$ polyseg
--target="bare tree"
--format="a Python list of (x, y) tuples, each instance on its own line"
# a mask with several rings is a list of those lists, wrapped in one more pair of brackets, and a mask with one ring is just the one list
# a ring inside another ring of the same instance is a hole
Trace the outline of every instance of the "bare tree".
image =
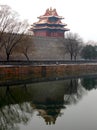
[[(13, 52), (14, 48), (16, 45), (21, 43), (24, 38), (25, 26), (23, 22), (18, 22), (14, 21), (11, 25), (10, 27), (9, 25), (9, 32), (7, 33), (5, 33), (3, 40), (3, 46), (5, 50), (7, 62), (8, 60), (9, 62), (10, 56)], [(15, 33), (16, 30), (17, 33)]]
[(27, 61), (30, 61), (29, 55), (31, 52), (32, 47), (31, 49), (32, 46), (33, 48), (33, 40), (32, 36), (25, 34), (27, 35), (24, 35), (22, 40), (20, 44), (17, 45), (15, 50), (19, 51), (17, 52), (22, 54), (26, 57)]
[(82, 44), (83, 43), (81, 38), (80, 38), (78, 34), (74, 33), (76, 34), (70, 33), (69, 32), (66, 36), (65, 45), (66, 52), (69, 53), (71, 61), (73, 58), (76, 60), (76, 58), (80, 51)]
[(12, 53), (15, 46), (21, 42), (26, 31), (27, 31), (28, 25), (27, 21), (25, 20), (21, 22), (18, 20), (18, 16), (17, 13), (12, 10), (9, 6), (5, 5), (6, 6), (1, 6), (0, 15), (1, 16), (0, 19), (0, 44), (1, 42), (0, 47), (5, 50), (6, 56), (6, 60), (9, 61), (10, 57), (10, 56)]
[(29, 55), (30, 45), (28, 42), (30, 41), (27, 42), (27, 40), (25, 46), (23, 46), (22, 50), (21, 50), (25, 57), (26, 57), (27, 61), (30, 61)]
[(9, 25), (10, 25), (14, 15), (12, 17), (11, 12), (11, 8), (9, 6), (5, 5), (0, 5), (0, 49), (2, 47), (3, 43), (2, 41), (3, 35), (5, 32), (8, 32), (8, 29), (7, 29)]

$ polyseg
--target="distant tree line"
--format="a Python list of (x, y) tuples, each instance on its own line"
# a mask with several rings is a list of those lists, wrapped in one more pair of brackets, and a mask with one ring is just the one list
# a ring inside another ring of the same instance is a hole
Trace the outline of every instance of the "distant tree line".
[(90, 44), (85, 45), (82, 50), (81, 52), (81, 56), (83, 59), (87, 59), (90, 60), (95, 59), (93, 60), (97, 59), (97, 45), (93, 45), (91, 41)]
[(74, 33), (70, 33), (72, 32), (68, 33), (67, 34), (65, 38), (65, 49), (67, 54), (68, 52), (68, 56), (69, 55), (71, 60), (76, 60), (78, 55), (80, 55), (80, 54), (83, 44), (82, 38), (80, 38), (80, 36), (78, 34)]
[(66, 53), (68, 53), (68, 55), (69, 55), (71, 60), (76, 60), (79, 55), (80, 58), (78, 59), (83, 59), (87, 60), (88, 58), (88, 60), (97, 59), (97, 43), (93, 41), (88, 41), (87, 43), (83, 42), (82, 38), (80, 38), (80, 36), (78, 34), (74, 33), (69, 32), (71, 33), (67, 33), (65, 41), (65, 45)]

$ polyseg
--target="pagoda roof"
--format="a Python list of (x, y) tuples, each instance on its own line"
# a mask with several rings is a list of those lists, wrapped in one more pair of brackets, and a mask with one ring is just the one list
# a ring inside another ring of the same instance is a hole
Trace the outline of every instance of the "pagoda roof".
[(56, 9), (49, 8), (51, 9), (48, 8), (45, 13), (45, 14), (38, 17), (40, 19), (46, 18), (47, 16), (47, 18), (50, 17), (55, 17), (59, 19), (63, 19), (63, 17), (58, 15), (57, 11), (56, 10)]
[(49, 8), (51, 9), (48, 8), (45, 13), (44, 15), (40, 16), (38, 22), (33, 23), (33, 24), (30, 30), (34, 31), (37, 30), (35, 31), (40, 30), (46, 30), (44, 29), (49, 30), (57, 30), (55, 31), (59, 30), (64, 31), (70, 31), (68, 30), (70, 29), (66, 28), (63, 27), (68, 25), (66, 24), (61, 22), (61, 19), (64, 17), (59, 16), (57, 13), (56, 9)]

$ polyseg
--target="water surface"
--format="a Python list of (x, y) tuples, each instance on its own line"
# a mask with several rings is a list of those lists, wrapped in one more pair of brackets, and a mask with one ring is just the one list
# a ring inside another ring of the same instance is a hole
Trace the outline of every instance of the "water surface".
[(1, 85), (0, 90), (0, 129), (3, 130), (56, 130), (87, 130), (96, 130), (97, 128), (97, 102), (96, 104), (97, 96), (97, 77), (95, 76), (91, 76), (89, 77), (73, 78), (73, 77), (68, 79), (60, 80), (57, 79), (52, 81), (45, 81), (33, 83), (31, 80), (26, 82), (19, 82), (19, 84), (9, 83), (11, 84), (5, 84)]

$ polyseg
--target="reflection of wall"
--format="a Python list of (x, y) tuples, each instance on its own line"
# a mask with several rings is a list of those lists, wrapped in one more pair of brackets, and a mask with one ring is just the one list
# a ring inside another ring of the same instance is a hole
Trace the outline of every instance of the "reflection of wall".
[(64, 81), (56, 81), (52, 82), (47, 82), (36, 84), (34, 84), (33, 88), (32, 86), (32, 91), (34, 91), (33, 96), (33, 101), (36, 105), (36, 103), (39, 104), (54, 104), (63, 103), (65, 90), (64, 83)]
[[(6, 104), (6, 100), (10, 103), (11, 99), (13, 100), (13, 103), (18, 103), (23, 102), (30, 101), (34, 103), (39, 105), (40, 104), (46, 104), (44, 105), (53, 104), (64, 104), (64, 95), (67, 95), (76, 94), (78, 90), (78, 83), (77, 78), (75, 81), (75, 79), (73, 80), (65, 80), (44, 82), (28, 84), (23, 83), (25, 84), (18, 85), (18, 87), (14, 85), (10, 87), (11, 86), (1, 87), (0, 88), (0, 95), (1, 99), (4, 99), (5, 101), (2, 103)], [(7, 100), (9, 97), (9, 101)]]

